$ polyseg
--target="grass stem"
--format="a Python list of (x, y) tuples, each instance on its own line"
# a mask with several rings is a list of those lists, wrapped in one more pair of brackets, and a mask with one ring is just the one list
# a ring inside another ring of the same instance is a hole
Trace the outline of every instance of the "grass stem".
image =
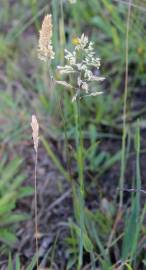
[(81, 131), (80, 116), (80, 110), (78, 101), (76, 102), (74, 102), (74, 112), (75, 118), (76, 136), (76, 141), (77, 155), (77, 159), (79, 175), (79, 186), (80, 184), (79, 191), (80, 210), (80, 236), (79, 251), (78, 270), (80, 270), (82, 266), (83, 262), (83, 240), (84, 222), (84, 177), (83, 162), (84, 164), (83, 157), (83, 144)]
[(38, 217), (37, 204), (38, 206), (37, 199), (37, 171), (38, 155), (38, 151), (36, 151), (35, 154), (35, 168), (34, 172), (35, 188), (35, 199), (34, 197), (35, 203), (35, 232), (36, 248), (36, 258), (37, 270), (39, 269), (39, 263), (38, 256), (39, 258), (38, 254), (39, 256), (38, 243)]
[(121, 163), (121, 167), (120, 184), (120, 197), (119, 208), (122, 208), (123, 204), (123, 191), (122, 191), (124, 187), (125, 168), (125, 162), (126, 144), (127, 129), (126, 120), (127, 106), (128, 88), (128, 60), (129, 42), (129, 36), (130, 22), (131, 8), (132, 0), (129, 0), (128, 13), (127, 17), (126, 32), (125, 50), (125, 83), (124, 98), (123, 115), (123, 127), (122, 144), (122, 150)]

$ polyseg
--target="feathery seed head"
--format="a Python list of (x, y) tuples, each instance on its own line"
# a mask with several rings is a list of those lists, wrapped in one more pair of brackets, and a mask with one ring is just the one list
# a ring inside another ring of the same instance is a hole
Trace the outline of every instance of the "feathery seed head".
[(72, 86), (72, 87), (75, 91), (75, 93), (71, 101), (75, 101), (78, 97), (80, 98), (84, 96), (94, 96), (99, 95), (103, 92), (96, 91), (98, 90), (93, 86), (93, 82), (102, 81), (104, 80), (104, 77), (102, 77), (98, 76), (99, 72), (100, 64), (100, 58), (95, 57), (95, 52), (93, 46), (93, 42), (89, 41), (88, 37), (83, 34), (82, 34), (80, 38), (77, 37), (73, 39), (74, 51), (71, 52), (67, 50), (65, 50), (65, 54), (66, 64), (65, 66), (59, 66), (58, 69), (59, 70), (61, 74), (69, 74), (73, 75), (74, 82)]
[(46, 61), (48, 60), (46, 59), (54, 59), (54, 56), (55, 54), (53, 50), (52, 43), (52, 15), (50, 14), (51, 15), (46, 15), (44, 18), (40, 32), (38, 46), (38, 56), (41, 60)]
[(33, 139), (35, 152), (37, 152), (38, 148), (39, 136), (39, 125), (37, 119), (35, 115), (32, 115), (31, 128), (32, 126), (32, 137)]

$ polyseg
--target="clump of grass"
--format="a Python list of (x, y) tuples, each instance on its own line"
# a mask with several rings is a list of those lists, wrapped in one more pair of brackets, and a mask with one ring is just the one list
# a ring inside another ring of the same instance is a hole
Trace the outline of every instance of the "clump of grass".
[[(67, 118), (69, 108), (72, 115), (71, 122), (69, 117), (67, 125), (70, 126), (70, 130), (66, 132), (67, 136), (73, 131), (71, 139), (76, 140), (76, 151), (70, 154), (75, 157), (77, 164), (77, 169), (79, 185), (74, 184), (76, 193), (73, 198), (76, 203), (75, 209), (76, 223), (71, 229), (74, 233), (68, 243), (71, 252), (75, 254), (75, 266), (78, 259), (78, 268), (81, 267), (84, 247), (84, 253), (91, 253), (93, 259), (95, 254), (95, 263), (104, 270), (116, 268), (123, 269), (138, 269), (142, 267), (143, 237), (145, 230), (142, 225), (143, 218), (145, 214), (145, 207), (140, 218), (140, 193), (146, 194), (145, 190), (141, 189), (140, 174), (140, 133), (137, 137), (136, 142), (137, 161), (136, 188), (124, 188), (126, 145), (128, 121), (123, 124), (124, 128), (118, 124), (117, 120), (123, 104), (121, 96), (117, 93), (120, 101), (119, 105), (111, 94), (102, 96), (98, 99), (88, 99), (84, 107), (84, 114), (82, 110), (80, 99), (91, 94), (94, 96), (100, 90), (95, 89), (96, 81), (91, 82), (87, 81), (85, 67), (80, 71), (77, 65), (81, 63), (80, 55), (81, 51), (75, 48), (88, 37), (84, 36), (73, 38), (74, 49), (72, 51), (68, 42), (68, 50), (65, 51), (65, 60), (62, 51), (65, 46), (65, 33), (60, 33), (60, 40), (56, 41), (55, 55), (60, 44), (62, 45), (59, 55), (64, 59), (59, 60), (55, 57), (54, 63), (60, 62), (61, 66), (60, 71), (63, 79), (58, 81), (54, 78), (55, 82), (70, 90), (74, 103), (68, 102), (70, 98), (66, 90), (64, 97), (67, 99), (62, 103)], [(58, 23), (58, 18), (57, 7), (71, 7), (67, 3), (74, 3), (74, 0), (61, 0), (63, 1), (52, 0), (52, 7), (56, 5), (56, 23), (53, 28), (60, 29), (60, 32), (67, 31), (70, 39), (70, 32), (73, 31), (72, 16), (77, 18), (75, 33), (79, 32), (84, 24), (88, 25), (88, 29), (93, 26), (93, 40), (95, 27), (98, 27), (98, 41), (99, 54), (107, 61), (107, 70), (111, 84), (111, 89), (116, 90), (123, 79), (123, 74), (125, 62), (123, 55), (125, 48), (125, 16), (130, 2), (124, 3), (126, 8), (124, 9), (121, 4), (117, 5), (106, 0), (77, 1), (77, 6), (72, 5), (70, 14), (71, 18), (68, 25), (63, 25), (63, 20), (59, 20), (60, 26)], [(111, 211), (107, 201), (107, 213), (102, 213), (100, 208), (94, 213), (86, 208), (85, 202), (84, 177), (85, 173), (91, 171), (87, 165), (89, 159), (93, 173), (96, 173), (96, 178), (108, 169), (113, 166), (114, 160), (119, 160), (121, 156), (120, 151), (110, 159), (107, 151), (107, 164), (105, 161), (105, 168), (102, 167), (104, 163), (105, 157), (103, 152), (97, 153), (98, 136), (96, 128), (98, 124), (102, 124), (109, 128), (120, 131), (123, 129), (122, 168), (122, 173), (120, 188), (120, 210), (116, 219), (113, 214), (109, 222), (107, 217)], [(132, 30), (132, 19), (136, 20), (134, 27), (134, 31), (131, 31), (129, 37), (129, 56), (127, 55), (126, 65), (132, 64), (132, 69), (136, 74), (132, 78), (134, 86), (136, 79), (140, 80), (140, 73), (144, 68), (145, 55), (144, 44), (144, 36), (141, 31), (143, 28), (144, 20), (139, 21), (132, 13), (130, 20)], [(39, 57), (45, 62), (51, 62), (53, 59), (54, 50), (51, 43), (52, 35), (52, 28), (51, 15), (47, 15), (41, 30), (38, 51)], [(70, 176), (55, 153), (51, 149), (46, 138), (42, 141), (49, 156), (64, 177), (70, 181)], [(83, 145), (83, 140), (87, 135), (90, 141), (91, 135), (87, 130), (88, 126), (83, 124), (85, 119), (93, 123), (95, 130), (95, 137), (89, 156), (87, 145)], [(35, 18), (33, 18), (25, 24), (23, 19), (16, 30), (9, 35), (16, 38), (34, 22)], [(132, 192), (131, 207), (122, 207), (124, 203), (122, 198), (124, 191)], [(124, 107), (124, 121), (129, 118), (127, 112), (129, 108), (126, 100)], [(2, 57), (6, 58), (10, 53), (4, 50), (5, 44), (2, 45)], [(123, 223), (124, 213), (125, 215), (125, 225), (121, 230), (119, 235), (119, 224)], [(67, 73), (65, 69), (66, 65), (70, 66), (72, 72)], [(117, 256), (114, 263), (111, 258), (111, 252)], [(44, 9), (35, 15), (37, 19), (44, 11)], [(96, 113), (96, 119), (89, 117), (88, 108), (93, 117)], [(38, 147), (38, 143), (34, 144), (35, 154)], [(72, 269), (71, 265), (73, 261), (71, 257), (70, 266), (66, 269)], [(81, 128), (81, 124), (86, 130), (86, 135)], [(48, 107), (52, 101), (49, 103), (46, 96), (46, 103)], [(141, 230), (143, 236), (139, 240)], [(6, 193), (1, 196), (6, 196), (8, 192), (6, 188)], [(134, 115), (140, 114), (137, 110)], [(83, 48), (87, 49), (89, 43)], [(39, 138), (34, 136), (34, 141)], [(20, 264), (18, 259), (17, 269)], [(108, 19), (105, 21), (105, 13)], [(85, 56), (81, 54), (82, 60)], [(93, 65), (91, 71), (95, 70)], [(134, 10), (135, 5), (131, 4)], [(57, 30), (54, 35), (58, 35)], [(11, 124), (16, 132), (16, 128)], [(7, 172), (7, 167), (3, 169)], [(122, 253), (121, 250), (121, 241), (122, 243)], [(127, 89), (124, 94), (127, 95)], [(15, 133), (13, 137), (17, 138)], [(7, 221), (7, 215), (4, 220)], [(114, 110), (115, 104), (117, 109)], [(82, 19), (80, 16), (82, 11)], [(26, 77), (22, 80), (26, 81)], [(8, 181), (4, 181), (6, 185)], [(14, 269), (12, 265), (10, 269)], [(9, 237), (8, 242), (11, 242)], [(145, 259), (143, 262), (146, 265)], [(60, 14), (62, 17), (62, 10)], [(135, 63), (137, 67), (134, 68)], [(99, 175), (97, 171), (98, 166)]]
[[(94, 69), (95, 71), (99, 70), (100, 64), (100, 58), (96, 57), (95, 58), (95, 54), (92, 42), (88, 40), (88, 37), (83, 34), (80, 38), (74, 39), (74, 43), (75, 47), (73, 53), (65, 49), (65, 59), (68, 63), (64, 66), (59, 66), (57, 67), (61, 74), (70, 75), (70, 83), (66, 80), (58, 81), (54, 79), (55, 82), (64, 86), (72, 90), (73, 94), (72, 101), (75, 101), (74, 106), (74, 114), (76, 134), (77, 161), (79, 174), (79, 192), (77, 188), (77, 196), (74, 194), (77, 199), (78, 197), (80, 209), (79, 214), (79, 240), (79, 252), (78, 269), (81, 269), (83, 262), (84, 231), (84, 209), (85, 205), (84, 200), (84, 164), (82, 138), (80, 122), (80, 104), (78, 101), (83, 97), (94, 96), (102, 94), (102, 92), (96, 90), (95, 86), (93, 87), (92, 83), (95, 82), (103, 81), (105, 77), (98, 76), (94, 74), (92, 70)], [(42, 28), (40, 32), (39, 46), (41, 49), (41, 58), (39, 53), (39, 58), (44, 61), (50, 60), (54, 58), (54, 54), (52, 46), (50, 47), (51, 40), (52, 36), (52, 32), (51, 15), (47, 15), (44, 19), (42, 24)]]
[[(87, 247), (84, 240), (86, 231), (85, 202), (84, 177), (84, 160), (83, 141), (80, 120), (80, 99), (84, 97), (93, 96), (103, 94), (92, 84), (100, 81), (104, 81), (103, 77), (99, 76), (100, 59), (95, 57), (95, 53), (93, 47), (93, 43), (88, 40), (88, 37), (82, 34), (80, 38), (77, 37), (73, 39), (74, 51), (65, 50), (65, 60), (66, 62), (64, 66), (58, 66), (58, 70), (62, 76), (65, 76), (64, 79), (59, 81), (54, 78), (54, 83), (62, 85), (71, 90), (72, 96), (74, 117), (75, 121), (75, 134), (77, 154), (76, 156), (78, 168), (79, 190), (77, 187), (76, 202), (76, 207), (75, 211), (78, 211), (78, 216), (77, 220), (78, 224), (76, 228), (77, 235), (79, 239), (79, 245), (78, 264), (77, 269), (81, 269), (83, 265), (83, 248)], [(122, 157), (121, 162), (120, 194), (120, 211), (123, 205), (123, 192), (125, 168), (126, 135), (126, 119), (127, 109), (126, 111), (127, 103), (128, 77), (128, 39), (131, 2), (129, 0), (129, 7), (127, 25), (126, 48), (126, 65), (125, 88), (124, 102), (123, 123)], [(134, 252), (131, 244), (126, 251), (126, 241), (129, 241), (130, 231), (132, 227), (131, 225), (134, 221), (135, 216), (139, 218), (139, 211), (135, 212), (135, 205), (133, 200), (131, 214), (129, 223), (125, 227), (125, 237), (123, 241), (124, 252), (123, 261), (119, 260), (121, 270), (125, 266), (130, 269), (133, 269), (131, 268), (133, 257), (129, 264), (129, 252), (132, 252), (132, 257), (135, 252), (137, 245), (137, 240), (139, 231), (139, 227), (133, 227), (133, 230), (136, 234), (136, 238), (134, 241)], [(49, 31), (49, 21), (48, 23), (48, 30), (46, 25), (44, 36), (45, 36), (45, 43), (44, 58), (41, 57), (41, 60), (52, 60), (54, 56), (53, 48), (50, 49), (50, 37), (52, 38), (52, 26)], [(118, 211), (118, 217), (113, 228), (113, 234), (112, 232), (105, 253), (109, 255), (111, 246), (115, 244), (111, 243), (114, 241), (118, 242), (120, 239), (112, 239), (116, 236), (114, 234), (116, 230), (117, 224), (121, 218)], [(94, 253), (92, 248), (90, 250), (92, 259), (94, 262)], [(104, 247), (101, 248), (101, 245), (97, 238), (97, 242), (103, 253)], [(51, 155), (53, 160), (58, 164), (58, 161)], [(45, 53), (49, 48), (51, 53)], [(139, 199), (137, 199), (137, 205), (139, 205)], [(61, 167), (57, 165), (61, 172)], [(53, 51), (53, 57), (51, 56)], [(90, 243), (90, 240), (86, 242)], [(50, 148), (48, 152), (50, 153)]]

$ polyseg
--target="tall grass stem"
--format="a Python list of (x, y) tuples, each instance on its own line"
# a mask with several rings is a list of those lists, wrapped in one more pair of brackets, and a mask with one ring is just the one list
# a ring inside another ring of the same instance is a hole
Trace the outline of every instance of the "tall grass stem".
[(34, 146), (35, 156), (35, 160), (34, 177), (34, 186), (35, 190), (34, 201), (35, 206), (34, 204), (35, 223), (35, 231), (36, 249), (36, 258), (37, 270), (39, 269), (39, 263), (38, 256), (39, 258), (38, 241), (38, 219), (37, 204), (38, 206), (37, 199), (37, 171), (38, 153), (39, 135), (39, 125), (37, 119), (35, 115), (32, 115), (31, 128), (32, 126), (32, 135)]
[(34, 197), (35, 203), (35, 232), (36, 248), (36, 256), (37, 270), (39, 269), (39, 263), (38, 259), (39, 255), (38, 242), (38, 215), (37, 204), (38, 206), (37, 197), (37, 171), (38, 155), (38, 151), (36, 151), (35, 156), (35, 168), (34, 172), (35, 188), (35, 199)]
[(126, 28), (126, 32), (125, 49), (125, 84), (124, 97), (123, 114), (123, 127), (122, 144), (122, 150), (121, 163), (121, 167), (120, 184), (120, 197), (119, 208), (122, 208), (123, 204), (123, 190), (124, 186), (125, 170), (125, 162), (126, 144), (127, 127), (126, 122), (127, 106), (128, 88), (128, 61), (129, 43), (129, 36), (130, 22), (131, 8), (132, 0), (129, 0), (128, 11)]
[(74, 114), (75, 118), (76, 136), (76, 142), (77, 154), (77, 158), (79, 177), (79, 186), (80, 184), (79, 191), (80, 210), (80, 236), (79, 251), (78, 270), (80, 270), (82, 266), (83, 262), (83, 241), (84, 223), (84, 180), (83, 165), (84, 161), (83, 160), (83, 144), (81, 131), (80, 114), (80, 104), (78, 100), (75, 102), (74, 103)]

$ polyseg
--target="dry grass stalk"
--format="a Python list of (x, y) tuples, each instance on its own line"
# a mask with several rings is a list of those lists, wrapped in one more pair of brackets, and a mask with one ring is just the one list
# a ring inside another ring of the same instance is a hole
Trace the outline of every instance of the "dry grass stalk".
[(35, 199), (34, 197), (35, 203), (35, 231), (36, 247), (36, 258), (37, 266), (37, 270), (39, 269), (38, 253), (38, 221), (37, 204), (37, 168), (38, 152), (39, 135), (39, 125), (37, 119), (35, 115), (32, 115), (31, 128), (32, 126), (32, 136), (34, 145), (35, 155), (35, 168), (34, 175), (35, 185), (34, 183), (35, 187)]
[(52, 44), (52, 15), (46, 15), (44, 18), (40, 32), (38, 46), (38, 56), (41, 60), (46, 61), (48, 60), (46, 59), (52, 59), (54, 58), (54, 54)]

